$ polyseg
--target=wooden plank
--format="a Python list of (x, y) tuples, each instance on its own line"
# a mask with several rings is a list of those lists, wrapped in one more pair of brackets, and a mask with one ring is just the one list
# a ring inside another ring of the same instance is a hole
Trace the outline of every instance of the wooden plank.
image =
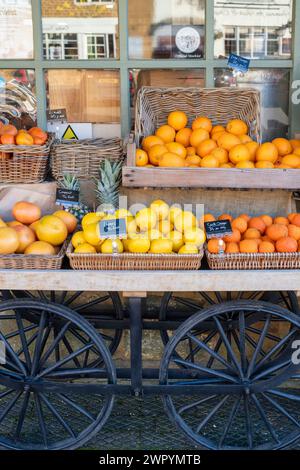
[(136, 292), (158, 292), (175, 291), (179, 292), (216, 291), (283, 291), (287, 290), (300, 291), (300, 270), (231, 271), (141, 271), (83, 271), (61, 270), (57, 271), (21, 270), (8, 270), (0, 270), (0, 289), (17, 290), (60, 290), (75, 291), (79, 290), (90, 291), (107, 291), (132, 292), (133, 286)]
[(136, 146), (134, 142), (133, 141), (129, 141), (129, 142), (127, 145), (127, 164), (130, 168), (131, 166), (135, 167), (136, 159), (135, 155), (136, 153)]
[(145, 291), (140, 292), (136, 291), (124, 291), (126, 292), (122, 292), (122, 296), (126, 298), (143, 298), (147, 297), (147, 292)]
[(215, 169), (199, 168), (147, 168), (131, 166), (125, 166), (123, 169), (123, 186), (130, 187), (152, 187), (201, 188), (228, 188), (251, 189), (285, 189), (296, 190), (300, 188), (300, 170), (296, 169), (229, 169), (221, 168)]

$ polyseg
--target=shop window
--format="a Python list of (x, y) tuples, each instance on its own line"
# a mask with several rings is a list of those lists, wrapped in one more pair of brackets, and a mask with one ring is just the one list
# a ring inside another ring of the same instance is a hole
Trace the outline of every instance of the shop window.
[(248, 71), (244, 76), (239, 76), (233, 75), (229, 69), (215, 69), (215, 86), (218, 87), (232, 86), (257, 88), (261, 93), (262, 115), (261, 114), (262, 132), (263, 140), (271, 140), (276, 137), (280, 136), (284, 137), (287, 136), (289, 128), (289, 102), (290, 74), (289, 70), (281, 69), (257, 69)]
[(31, 0), (2, 0), (0, 3), (0, 59), (33, 59), (33, 38), (32, 15)]
[(252, 59), (281, 58), (286, 58), (291, 57), (292, 27), (292, 0), (263, 0), (259, 2), (252, 2), (248, 0), (232, 0), (230, 3), (223, 0), (214, 0), (215, 24), (215, 40), (214, 49), (216, 58), (222, 58), (227, 57), (231, 53), (235, 53)]
[(204, 57), (205, 40), (205, 0), (128, 0), (129, 36), (129, 57), (132, 59), (184, 59), (188, 58), (195, 59)]
[(29, 128), (36, 124), (37, 105), (35, 91), (35, 74), (34, 70), (28, 69), (0, 69), (0, 111), (1, 121), (5, 123), (12, 123), (18, 128)]
[(91, 0), (83, 1), (70, 0), (63, 2), (55, 0), (42, 0), (42, 14), (44, 58), (50, 60), (91, 59), (89, 60), (101, 59), (118, 58), (119, 52), (118, 9), (118, 1), (95, 1)]

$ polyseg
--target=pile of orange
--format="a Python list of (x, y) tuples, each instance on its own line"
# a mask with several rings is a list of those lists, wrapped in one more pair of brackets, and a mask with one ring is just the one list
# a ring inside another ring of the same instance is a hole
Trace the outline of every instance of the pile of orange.
[(3, 124), (0, 120), (0, 143), (4, 145), (19, 145), (23, 146), (34, 145), (44, 145), (48, 137), (47, 133), (38, 127), (33, 127), (28, 130), (22, 129), (18, 130), (14, 125), (10, 124)]
[(212, 121), (206, 116), (199, 116), (192, 123), (191, 128), (188, 127), (188, 117), (183, 111), (173, 111), (169, 115), (166, 123), (158, 128), (155, 133), (144, 138), (142, 142), (142, 148), (136, 149), (136, 165), (140, 167), (192, 167), (215, 168), (238, 168), (243, 169), (260, 168), (264, 169), (281, 168), (300, 169), (300, 140), (288, 140), (284, 138), (278, 138), (260, 145), (249, 136), (247, 123), (239, 119), (230, 120), (225, 127), (221, 125), (213, 125)]
[[(226, 219), (231, 221), (232, 230), (232, 234), (224, 237), (222, 247), (226, 253), (272, 253), (276, 252), (283, 253), (300, 252), (300, 214), (296, 213), (291, 213), (287, 217), (281, 216), (273, 218), (268, 215), (264, 215), (252, 217), (246, 214), (243, 214), (234, 219), (230, 214), (223, 214), (218, 218), (219, 220)], [(218, 254), (220, 249), (220, 240), (216, 238), (212, 238), (208, 242), (207, 246), (210, 253)], [(212, 214), (205, 214), (204, 221), (212, 221), (216, 220)]]

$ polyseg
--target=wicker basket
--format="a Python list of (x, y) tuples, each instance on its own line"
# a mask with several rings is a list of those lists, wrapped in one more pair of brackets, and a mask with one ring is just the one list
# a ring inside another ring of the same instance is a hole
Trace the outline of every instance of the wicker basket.
[(191, 254), (182, 255), (176, 254), (136, 254), (132, 253), (112, 254), (77, 254), (73, 252), (72, 244), (70, 244), (67, 250), (67, 255), (70, 261), (71, 267), (76, 270), (196, 270), (200, 269), (203, 256), (203, 252), (195, 255)]
[(243, 254), (239, 253), (219, 255), (209, 253), (206, 249), (206, 255), (209, 267), (214, 270), (247, 270), (270, 269), (300, 269), (300, 253), (255, 253)]
[(65, 241), (61, 248), (60, 252), (56, 255), (28, 255), (20, 254), (4, 255), (0, 255), (0, 269), (24, 269), (29, 270), (33, 269), (46, 270), (51, 270), (60, 269), (65, 255), (68, 244), (68, 241)]
[(50, 135), (45, 145), (34, 145), (30, 146), (12, 145), (0, 145), (0, 183), (38, 183), (44, 181), (47, 173), (50, 149), (53, 139)]
[(99, 173), (99, 165), (104, 159), (108, 159), (112, 161), (122, 161), (124, 158), (124, 153), (122, 140), (118, 138), (110, 139), (102, 139), (88, 139), (77, 141), (68, 141), (56, 143), (52, 146), (51, 155), (51, 163), (52, 175), (57, 181), (63, 178), (64, 173), (69, 173), (82, 179), (94, 177), (98, 177)]
[(191, 88), (165, 88), (143, 87), (138, 91), (135, 113), (135, 135), (136, 145), (140, 144), (141, 138), (154, 133), (156, 128), (166, 123), (168, 114), (177, 109), (184, 111), (188, 116), (190, 125), (195, 118), (200, 115), (208, 116), (212, 120), (214, 124), (226, 125), (229, 120), (238, 118), (244, 120), (249, 127), (251, 137), (259, 142), (261, 138), (260, 107), (260, 92), (254, 89), (240, 88), (215, 88), (211, 89)]

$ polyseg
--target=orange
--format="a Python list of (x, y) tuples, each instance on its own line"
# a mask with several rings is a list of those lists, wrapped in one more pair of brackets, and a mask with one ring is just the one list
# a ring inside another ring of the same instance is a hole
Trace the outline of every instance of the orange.
[(245, 134), (244, 135), (240, 135), (239, 138), (241, 142), (242, 143), (246, 144), (247, 143), (251, 143), (252, 141), (251, 137), (249, 135)]
[(232, 234), (228, 235), (224, 237), (224, 241), (227, 243), (234, 242), (236, 243), (240, 241), (241, 239), (241, 235), (240, 231), (234, 228), (232, 230)]
[(250, 153), (250, 159), (251, 161), (255, 161), (256, 152), (259, 146), (260, 145), (256, 142), (252, 141), (251, 142), (247, 142), (245, 145), (249, 151)]
[(201, 167), (210, 168), (218, 168), (219, 166), (219, 162), (217, 158), (211, 155), (206, 155), (201, 161), (200, 165)]
[(157, 129), (155, 135), (161, 139), (162, 139), (164, 143), (174, 142), (176, 134), (175, 130), (171, 126), (167, 125), (163, 125)]
[(257, 253), (258, 251), (258, 244), (256, 240), (246, 239), (244, 240), (242, 240), (239, 244), (240, 252), (243, 253)]
[(245, 219), (248, 224), (248, 220), (249, 221), (251, 217), (247, 214), (242, 214), (238, 217)]
[(236, 165), (240, 162), (247, 161), (251, 160), (250, 159), (250, 153), (246, 145), (242, 144), (238, 144), (230, 149), (229, 154), (229, 158), (232, 163)]
[(276, 248), (277, 252), (283, 253), (288, 252), (297, 252), (298, 248), (298, 244), (296, 240), (295, 239), (288, 236), (280, 238), (276, 242)]
[(153, 165), (159, 165), (159, 162), (161, 158), (164, 154), (168, 152), (167, 146), (159, 144), (152, 147), (151, 147), (148, 154), (150, 163)]
[(215, 148), (209, 153), (213, 156), (217, 158), (220, 164), (224, 164), (228, 163), (228, 151), (222, 148)]
[(145, 137), (142, 142), (142, 148), (147, 152), (149, 152), (150, 148), (154, 146), (155, 145), (163, 145), (164, 143), (162, 139), (156, 136), (151, 135), (146, 137)]
[(235, 166), (231, 163), (222, 163), (220, 166), (220, 168), (232, 168)]
[(291, 213), (288, 215), (288, 219), (291, 224), (293, 223), (293, 220), (296, 215), (299, 215), (296, 213)]
[(256, 228), (248, 228), (244, 234), (243, 237), (245, 239), (259, 239), (261, 235), (260, 231)]
[(39, 127), (31, 127), (33, 128), (29, 129), (28, 133), (35, 139), (35, 138), (39, 139), (44, 143), (45, 143), (48, 137), (48, 134)]
[(54, 212), (53, 215), (61, 219), (65, 224), (69, 233), (73, 233), (75, 230), (77, 226), (78, 222), (76, 217), (72, 214), (68, 212), (63, 210), (61, 210)]
[(17, 136), (15, 138), (17, 146), (18, 145), (24, 145), (22, 146), (32, 145), (34, 144), (34, 140), (32, 136), (30, 134), (24, 132), (17, 134)]
[(19, 225), (14, 227), (15, 232), (16, 231), (18, 238), (19, 242), (19, 246), (15, 252), (20, 254), (24, 252), (27, 247), (31, 244), (36, 241), (36, 237), (34, 231), (30, 228), (27, 226), (23, 225)]
[(282, 158), (282, 163), (283, 165), (287, 165), (293, 168), (297, 168), (300, 164), (300, 154), (299, 156), (295, 154), (288, 154)]
[(213, 150), (217, 149), (217, 145), (216, 142), (211, 139), (207, 139), (202, 142), (201, 142), (197, 148), (197, 154), (202, 158), (210, 154)]
[(294, 155), (300, 156), (300, 147), (297, 147), (293, 152)]
[(263, 241), (259, 244), (258, 251), (261, 253), (271, 253), (275, 252), (275, 249), (274, 244), (268, 241)]
[(36, 241), (31, 244), (25, 249), (25, 255), (55, 255), (56, 253), (55, 247), (50, 244), (50, 243), (42, 241)]
[(279, 224), (272, 224), (271, 226), (267, 227), (266, 232), (266, 234), (271, 240), (276, 241), (283, 237), (287, 237), (288, 235), (288, 229), (285, 225)]
[(225, 213), (226, 214), (221, 214), (218, 218), (218, 220), (229, 220), (231, 223), (233, 219), (234, 218), (230, 215)]
[(166, 143), (166, 147), (168, 151), (168, 152), (177, 154), (178, 155), (182, 158), (184, 159), (186, 156), (186, 152), (187, 154), (186, 148), (181, 144), (176, 142)]
[(181, 167), (185, 166), (185, 160), (177, 154), (169, 152), (168, 152), (164, 154), (159, 161), (159, 167)]
[(205, 129), (199, 128), (200, 129), (193, 130), (191, 135), (190, 138), (190, 145), (196, 148), (200, 145), (200, 143), (208, 139), (209, 139), (209, 134)]
[(289, 225), (289, 221), (288, 218), (280, 216), (279, 216), (275, 218), (273, 223), (276, 224), (280, 224), (288, 226)]
[(194, 130), (199, 129), (203, 129), (207, 131), (209, 133), (211, 132), (213, 127), (210, 119), (204, 116), (199, 116), (193, 121), (192, 125), (192, 129)]
[(191, 168), (199, 168), (199, 165), (198, 164), (194, 164), (187, 162), (186, 162), (185, 166)]
[(15, 137), (11, 134), (2, 134), (0, 139), (1, 143), (1, 144), (6, 145), (11, 145), (15, 144)]
[(229, 121), (226, 127), (227, 132), (228, 132), (237, 136), (244, 135), (248, 133), (248, 128), (247, 124), (243, 121), (239, 119), (234, 119)]
[(221, 239), (213, 238), (208, 241), (207, 246), (208, 251), (213, 254), (219, 254), (220, 249), (222, 246), (223, 250), (226, 246), (224, 242), (222, 243)]
[(212, 135), (218, 132), (224, 132), (226, 131), (224, 127), (221, 125), (217, 125), (213, 127), (211, 131), (211, 135)]
[(189, 165), (193, 165), (200, 166), (201, 162), (201, 158), (197, 155), (193, 155), (191, 156), (187, 156), (185, 160)]
[(232, 221), (232, 228), (236, 229), (240, 231), (240, 233), (242, 233), (246, 232), (247, 228), (248, 228), (248, 224), (246, 220), (245, 219), (241, 217), (238, 217)]
[(60, 245), (65, 241), (68, 235), (68, 231), (67, 227), (63, 221), (59, 218), (53, 215), (46, 215), (40, 219), (38, 226), (37, 224), (36, 233), (37, 237), (40, 241), (44, 241), (49, 243), (55, 246)]
[(231, 149), (232, 148), (241, 143), (239, 138), (236, 136), (232, 134), (225, 132), (227, 133), (222, 133), (217, 140), (218, 146), (225, 149), (225, 150), (230, 151)]
[(258, 162), (261, 161), (268, 161), (272, 163), (275, 163), (278, 158), (278, 151), (277, 147), (273, 143), (267, 142), (262, 144), (261, 144), (257, 150), (256, 155), (256, 159)]
[(292, 167), (285, 164), (282, 164), (282, 163), (278, 165), (275, 165), (275, 168), (280, 169), (293, 169)]
[(249, 228), (254, 228), (260, 231), (261, 235), (262, 234), (264, 233), (266, 229), (266, 225), (261, 217), (254, 217), (249, 220), (248, 225)]
[(260, 217), (263, 221), (265, 223), (266, 227), (268, 227), (273, 224), (273, 220), (271, 216), (267, 215), (263, 214), (265, 215), (261, 215)]
[(243, 169), (251, 169), (255, 168), (255, 166), (253, 162), (251, 161), (242, 161), (236, 164), (236, 168)]
[(18, 132), (15, 126), (14, 126), (10, 124), (5, 124), (7, 125), (2, 125), (0, 129), (0, 134), (1, 136), (5, 134), (9, 134), (13, 136), (16, 136)]
[(192, 131), (190, 128), (186, 128), (186, 127), (177, 132), (175, 139), (175, 141), (181, 144), (185, 147), (189, 147), (190, 141), (190, 137), (192, 133)]
[(14, 228), (8, 227), (4, 227), (0, 228), (0, 254), (12, 254), (18, 249), (19, 243), (19, 239), (17, 233)]
[(191, 156), (196, 155), (196, 148), (191, 146), (189, 146), (186, 148), (187, 152), (187, 156)]
[(27, 224), (29, 225), (36, 221), (40, 219), (41, 215), (41, 210), (37, 205), (30, 202), (24, 201), (20, 201), (16, 203), (15, 203), (12, 210), (12, 214), (15, 219), (23, 224)]
[(148, 155), (145, 151), (141, 149), (137, 149), (136, 152), (136, 166), (144, 166), (148, 164)]
[(211, 222), (216, 220), (214, 216), (212, 214), (208, 213), (209, 214), (204, 214), (203, 220), (205, 221), (203, 222)]
[(300, 139), (292, 139), (291, 138), (290, 143), (293, 149), (294, 150), (300, 147)]
[(225, 252), (228, 253), (239, 253), (239, 247), (238, 243), (232, 242), (230, 242), (226, 244), (226, 247)]
[(261, 238), (261, 241), (267, 241), (273, 243), (273, 244), (275, 247), (274, 242), (274, 241), (270, 239), (267, 235), (263, 235)]
[(212, 134), (211, 135), (211, 139), (215, 141), (216, 143), (221, 135), (226, 134), (226, 131), (224, 130), (222, 131), (218, 131)]
[(293, 224), (299, 227), (300, 227), (300, 214), (297, 214), (293, 217), (292, 222)]
[(293, 224), (289, 224), (288, 229), (288, 235), (298, 241), (300, 240), (300, 227), (297, 226)]
[(255, 165), (256, 168), (261, 169), (273, 169), (275, 168), (273, 163), (269, 161), (265, 160), (267, 161), (257, 161)]
[(168, 125), (170, 126), (177, 131), (178, 131), (186, 127), (188, 120), (187, 116), (184, 112), (180, 111), (174, 111), (170, 113), (168, 117)]
[(291, 144), (288, 139), (282, 138), (275, 138), (272, 142), (277, 148), (279, 156), (284, 156), (289, 154), (292, 153), (293, 148)]

